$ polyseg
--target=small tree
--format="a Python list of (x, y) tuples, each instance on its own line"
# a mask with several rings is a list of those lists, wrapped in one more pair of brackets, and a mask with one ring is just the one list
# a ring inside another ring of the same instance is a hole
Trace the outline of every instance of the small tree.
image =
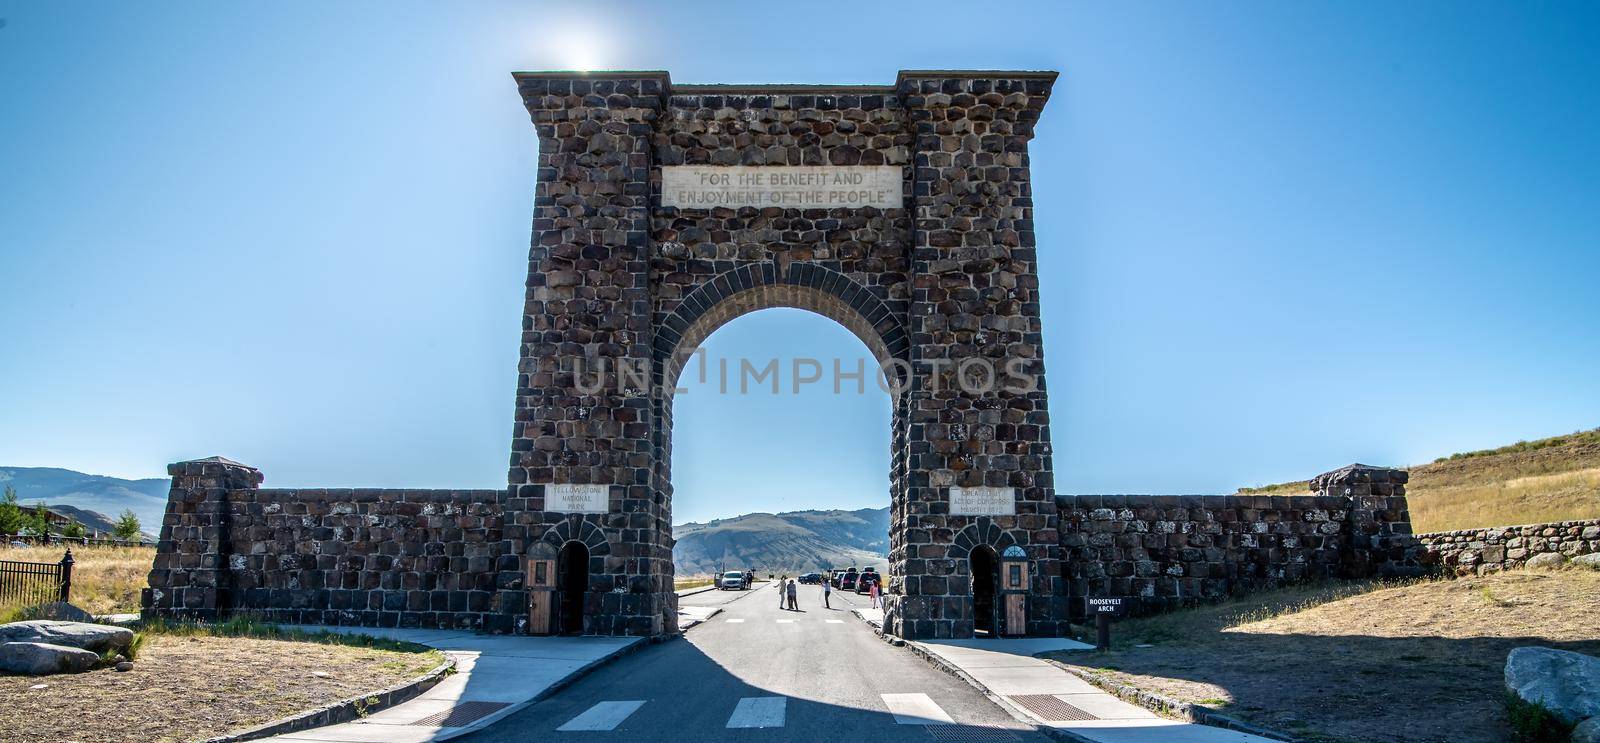
[(22, 530), (30, 536), (44, 538), (49, 536), (49, 518), (46, 505), (42, 503), (31, 510), (26, 517)]
[(60, 530), (60, 536), (76, 539), (80, 539), (87, 536), (87, 529), (82, 523), (75, 520), (69, 520)]
[(142, 527), (138, 517), (130, 508), (122, 513), (113, 526), (113, 534), (119, 541), (132, 541), (140, 535)]
[(8, 484), (4, 490), (3, 498), (0, 498), (0, 535), (18, 535), (25, 524), (26, 517), (18, 501), (15, 489)]

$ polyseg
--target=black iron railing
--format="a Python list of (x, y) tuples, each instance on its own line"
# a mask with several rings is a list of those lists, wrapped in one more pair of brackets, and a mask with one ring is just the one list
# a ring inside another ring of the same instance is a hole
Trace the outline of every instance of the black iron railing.
[(56, 601), (66, 602), (70, 600), (72, 573), (74, 559), (69, 548), (59, 563), (40, 563), (0, 560), (0, 606), (17, 604), (32, 605)]

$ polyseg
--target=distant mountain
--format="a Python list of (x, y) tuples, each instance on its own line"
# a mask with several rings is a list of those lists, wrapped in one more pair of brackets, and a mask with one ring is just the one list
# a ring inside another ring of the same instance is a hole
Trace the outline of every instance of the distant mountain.
[[(88, 474), (60, 468), (28, 467), (0, 467), (0, 489), (8, 485), (16, 489), (20, 503), (29, 504), (45, 503), (66, 513), (68, 507), (94, 513), (92, 517), (104, 520), (113, 519), (130, 508), (139, 518), (143, 531), (152, 535), (158, 533), (165, 510), (170, 480), (163, 478), (132, 480)], [(92, 529), (109, 530), (85, 519), (79, 519)]]
[(674, 526), (674, 562), (679, 576), (712, 574), (717, 571), (749, 568), (760, 572), (793, 573), (824, 570), (831, 567), (876, 565), (882, 570), (887, 565), (889, 508), (853, 510), (801, 511), (775, 514), (755, 513), (703, 523), (688, 523)]

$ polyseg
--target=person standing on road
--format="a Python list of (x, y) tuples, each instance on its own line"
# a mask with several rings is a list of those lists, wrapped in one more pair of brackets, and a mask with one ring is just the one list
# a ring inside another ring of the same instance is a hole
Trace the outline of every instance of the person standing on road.
[(797, 597), (797, 581), (790, 581), (787, 585), (787, 598), (790, 610), (799, 611)]
[(829, 600), (831, 593), (831, 586), (829, 581), (825, 578), (821, 583), (822, 587), (822, 596), (825, 608), (832, 609), (829, 604)]
[(777, 585), (779, 600), (779, 605), (780, 609), (786, 608), (787, 592), (786, 588), (787, 580), (786, 576), (780, 576)]
[(869, 589), (869, 593), (872, 608), (880, 608), (880, 581), (873, 580)]

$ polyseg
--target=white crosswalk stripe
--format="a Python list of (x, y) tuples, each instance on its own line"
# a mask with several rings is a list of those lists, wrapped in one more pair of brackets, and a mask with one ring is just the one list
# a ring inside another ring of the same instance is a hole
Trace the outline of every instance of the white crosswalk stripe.
[(834, 624), (843, 624), (845, 620), (835, 619), (828, 619), (825, 623)]
[(781, 624), (784, 623), (793, 623), (796, 621), (792, 619), (777, 619), (776, 622)]
[(742, 623), (746, 621), (744, 618), (730, 618), (725, 620), (726, 623)]
[(786, 697), (769, 697), (741, 698), (727, 723), (725, 728), (779, 728), (784, 726), (786, 711)]
[(922, 693), (880, 694), (888, 709), (894, 717), (897, 724), (925, 725), (938, 724), (954, 724), (953, 719), (927, 695)]
[(644, 700), (632, 700), (630, 701), (601, 701), (556, 729), (560, 731), (612, 731), (644, 704)]

